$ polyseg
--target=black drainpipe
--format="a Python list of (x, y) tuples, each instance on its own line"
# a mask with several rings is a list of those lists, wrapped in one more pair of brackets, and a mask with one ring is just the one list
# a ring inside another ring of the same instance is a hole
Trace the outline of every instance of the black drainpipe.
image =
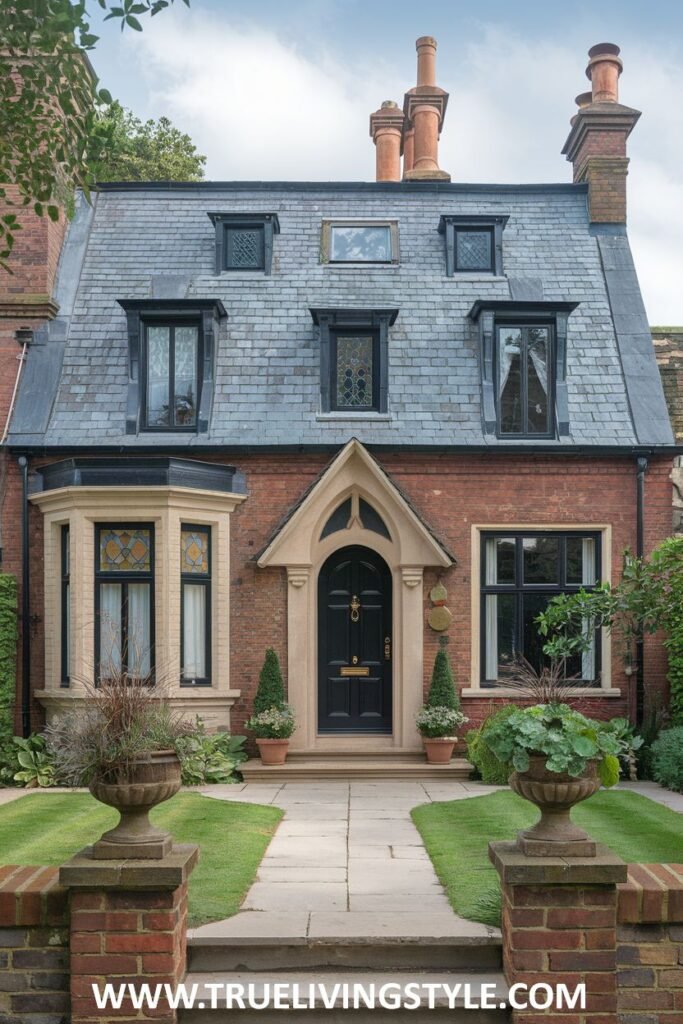
[[(636, 554), (639, 559), (644, 556), (645, 481), (645, 476), (648, 466), (648, 459), (644, 457), (638, 457), (636, 483), (637, 487), (636, 500)], [(636, 724), (639, 726), (643, 724), (644, 716), (644, 652), (643, 633), (640, 629), (636, 636)]]
[(28, 459), (22, 455), (18, 460), (22, 478), (22, 610), (21, 614), (22, 628), (22, 701), (21, 710), (22, 734), (24, 738), (29, 737), (31, 730), (31, 712), (30, 667), (31, 663), (30, 610), (30, 603), (29, 534), (28, 473)]

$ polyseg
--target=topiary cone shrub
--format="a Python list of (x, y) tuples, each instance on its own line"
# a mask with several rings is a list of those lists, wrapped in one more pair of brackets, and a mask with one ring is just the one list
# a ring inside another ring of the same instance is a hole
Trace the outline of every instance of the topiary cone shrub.
[(430, 707), (447, 707), (453, 710), (461, 711), (461, 705), (459, 693), (455, 687), (451, 665), (444, 642), (445, 638), (441, 638), (440, 642), (441, 646), (436, 655), (426, 705)]
[(285, 697), (284, 684), (277, 654), (273, 648), (269, 647), (266, 652), (263, 666), (260, 673), (258, 686), (253, 705), (254, 714), (257, 715), (272, 708), (281, 708), (285, 703)]

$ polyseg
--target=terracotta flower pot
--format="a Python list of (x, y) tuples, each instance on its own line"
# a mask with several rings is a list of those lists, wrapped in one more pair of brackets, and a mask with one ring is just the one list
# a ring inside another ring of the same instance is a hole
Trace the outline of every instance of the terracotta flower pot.
[(450, 762), (455, 745), (455, 739), (446, 737), (431, 738), (429, 737), (423, 737), (424, 746), (428, 763), (439, 764), (446, 764)]
[(568, 774), (549, 771), (546, 767), (546, 755), (530, 757), (529, 769), (524, 773), (513, 772), (509, 780), (511, 788), (520, 796), (536, 805), (542, 813), (539, 821), (529, 829), (521, 831), (518, 835), (517, 845), (526, 855), (543, 856), (595, 856), (596, 844), (586, 832), (571, 821), (571, 808), (594, 794), (600, 787), (601, 783), (597, 773), (598, 761), (594, 760), (589, 763), (583, 776), (577, 778)]
[(256, 742), (258, 746), (261, 760), (264, 765), (281, 765), (285, 763), (289, 746), (289, 739), (256, 738)]
[(134, 762), (131, 775), (125, 780), (113, 783), (93, 780), (89, 787), (91, 793), (99, 801), (115, 808), (120, 814), (120, 822), (115, 828), (105, 833), (92, 847), (92, 856), (97, 859), (160, 859), (168, 854), (172, 847), (172, 838), (169, 833), (160, 830), (151, 824), (148, 817), (150, 809), (174, 796), (181, 788), (181, 764), (174, 750), (150, 751), (148, 755)]

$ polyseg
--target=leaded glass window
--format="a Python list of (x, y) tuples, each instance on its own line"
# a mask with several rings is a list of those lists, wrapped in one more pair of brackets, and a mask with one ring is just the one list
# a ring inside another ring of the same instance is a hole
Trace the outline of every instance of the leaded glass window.
[(550, 326), (499, 325), (497, 329), (497, 393), (499, 434), (514, 436), (551, 436), (552, 385), (551, 360), (552, 333)]
[(210, 685), (211, 638), (210, 621), (211, 597), (211, 532), (209, 527), (183, 524), (181, 531), (180, 557), (181, 595), (181, 684), (186, 685)]
[(330, 228), (330, 247), (329, 256), (330, 262), (355, 262), (390, 263), (392, 259), (391, 229), (389, 225), (332, 224)]
[[(505, 681), (505, 674), (521, 656), (539, 670), (547, 659), (543, 651), (544, 640), (539, 633), (535, 620), (545, 609), (552, 598), (561, 594), (593, 589), (600, 578), (600, 537), (597, 533), (554, 532), (485, 534), (482, 538), (482, 588), (481, 623), (482, 681), (486, 686)], [(567, 678), (590, 684), (597, 680), (599, 672), (599, 634), (594, 634), (588, 651), (567, 660), (565, 671)], [(587, 633), (591, 628), (588, 622), (583, 626)]]
[(96, 548), (97, 556), (95, 586), (96, 629), (95, 644), (99, 679), (111, 679), (124, 675), (148, 681), (153, 676), (154, 660), (153, 582), (154, 578), (153, 527), (147, 524), (101, 524), (96, 527)]
[(455, 229), (455, 271), (493, 271), (493, 233), (492, 229), (479, 230), (475, 229)]
[(225, 270), (263, 270), (265, 249), (264, 240), (264, 225), (230, 225), (225, 227)]
[(146, 378), (146, 429), (168, 430), (195, 429), (197, 421), (200, 351), (200, 328), (195, 324), (149, 323), (145, 327), (146, 343), (145, 374)]
[(378, 380), (378, 337), (376, 332), (347, 331), (339, 330), (333, 334), (333, 396), (334, 408), (338, 410), (377, 410)]

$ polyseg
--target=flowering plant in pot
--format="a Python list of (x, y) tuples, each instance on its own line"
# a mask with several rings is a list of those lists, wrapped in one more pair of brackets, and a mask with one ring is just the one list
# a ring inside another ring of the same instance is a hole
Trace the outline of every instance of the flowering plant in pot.
[(428, 763), (449, 763), (457, 740), (456, 731), (469, 719), (461, 712), (459, 696), (454, 684), (451, 666), (446, 650), (447, 638), (441, 637), (440, 648), (436, 656), (427, 701), (416, 716), (416, 725), (423, 738)]
[(541, 856), (595, 856), (595, 844), (585, 832), (571, 821), (571, 808), (594, 794), (602, 785), (609, 787), (618, 783), (620, 772), (619, 757), (625, 754), (629, 741), (617, 724), (589, 719), (566, 704), (550, 703), (516, 710), (503, 720), (493, 723), (487, 733), (486, 742), (498, 760), (512, 768), (509, 783), (514, 791), (537, 806), (541, 812), (541, 819), (530, 829), (520, 832), (517, 843), (526, 854)]
[(246, 724), (255, 734), (262, 763), (271, 765), (285, 763), (289, 745), (289, 740), (295, 728), (294, 710), (285, 702), (285, 690), (277, 654), (272, 647), (267, 649), (253, 706), (254, 712)]
[(150, 809), (175, 795), (181, 787), (181, 765), (174, 745), (189, 728), (149, 678), (142, 679), (116, 669), (96, 687), (83, 683), (87, 701), (84, 707), (69, 713), (46, 729), (46, 740), (58, 774), (67, 784), (88, 786), (94, 798), (120, 811), (120, 823), (92, 846), (92, 856), (98, 859), (160, 859), (171, 851), (172, 837), (151, 824), (148, 817)]

